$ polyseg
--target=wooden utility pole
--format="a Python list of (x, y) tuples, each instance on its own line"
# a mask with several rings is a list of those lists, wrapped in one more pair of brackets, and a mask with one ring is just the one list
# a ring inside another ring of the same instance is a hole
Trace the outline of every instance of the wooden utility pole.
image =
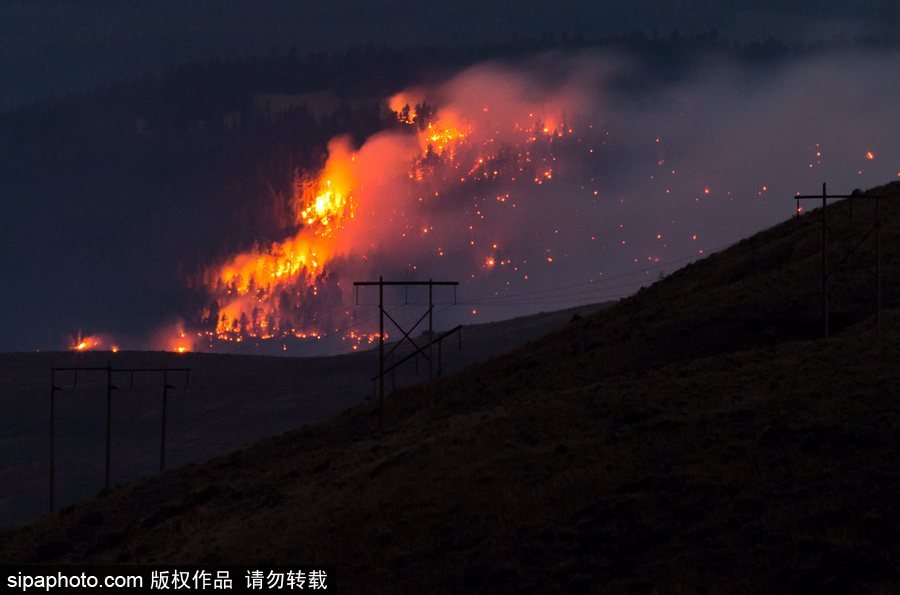
[[(382, 275), (378, 281), (358, 281), (353, 283), (357, 288), (365, 286), (379, 286), (379, 358), (378, 393), (380, 412), (379, 425), (383, 428), (384, 403), (385, 389), (384, 385), (385, 363), (397, 349), (405, 341), (411, 344), (417, 354), (421, 354), (429, 363), (429, 378), (433, 378), (434, 370), (432, 354), (434, 313), (433, 288), (437, 286), (451, 286), (455, 288), (460, 283), (453, 281), (385, 281)], [(386, 311), (384, 300), (384, 290), (385, 286), (403, 286), (407, 291), (410, 286), (428, 286), (428, 310), (407, 330)], [(401, 332), (402, 337), (386, 355), (384, 347), (385, 317)], [(411, 336), (412, 332), (428, 317), (428, 339), (427, 352), (416, 343)]]
[[(113, 368), (109, 361), (105, 367), (52, 367), (50, 371), (49, 466), (49, 500), (48, 505), (51, 512), (55, 509), (55, 479), (56, 449), (55, 438), (56, 394), (75, 391), (77, 387), (79, 372), (106, 372), (106, 424), (105, 467), (105, 490), (111, 488), (111, 476), (112, 442), (111, 438), (112, 424), (112, 391), (120, 389), (112, 383), (113, 374), (125, 372), (130, 373), (132, 381), (129, 386), (133, 386), (134, 372), (163, 373), (162, 422), (160, 452), (160, 471), (165, 470), (166, 451), (167, 403), (168, 391), (179, 389), (169, 383), (169, 373), (184, 373), (184, 384), (180, 390), (187, 390), (190, 372), (190, 368)], [(65, 390), (57, 384), (57, 375), (61, 372), (74, 372), (72, 387)]]
[[(821, 276), (822, 312), (824, 337), (828, 338), (830, 333), (829, 322), (829, 300), (828, 281), (830, 277), (853, 256), (870, 235), (874, 235), (875, 253), (875, 270), (873, 274), (871, 269), (866, 269), (875, 277), (876, 285), (876, 336), (880, 335), (881, 325), (882, 295), (880, 240), (880, 229), (882, 224), (880, 217), (880, 200), (887, 197), (878, 195), (860, 194), (835, 194), (829, 195), (823, 182), (821, 195), (797, 195), (793, 197), (797, 202), (797, 212), (799, 217), (800, 209), (799, 205), (801, 200), (810, 199), (821, 200), (822, 241), (821, 246)], [(874, 200), (875, 220), (873, 226), (868, 229), (860, 241), (850, 248), (834, 266), (829, 269), (828, 252), (829, 230), (827, 215), (827, 203), (828, 199), (846, 199), (850, 201), (850, 208), (852, 214), (852, 201), (861, 199)]]

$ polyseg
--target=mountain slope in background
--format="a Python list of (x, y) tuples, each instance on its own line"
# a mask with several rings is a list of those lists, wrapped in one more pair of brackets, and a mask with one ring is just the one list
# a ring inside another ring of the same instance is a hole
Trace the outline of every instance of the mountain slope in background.
[[(301, 429), (199, 466), (190, 466), (113, 490), (110, 494), (3, 534), (0, 555), (7, 562), (49, 561), (306, 563), (331, 565), (341, 589), (372, 592), (547, 591), (640, 592), (891, 592), (900, 587), (900, 476), (897, 472), (896, 438), (900, 420), (900, 301), (897, 294), (900, 263), (900, 202), (882, 201), (882, 266), (885, 308), (880, 338), (873, 333), (874, 282), (860, 267), (874, 262), (871, 242), (857, 254), (858, 268), (844, 268), (832, 277), (833, 337), (820, 339), (818, 211), (782, 224), (690, 266), (604, 311), (575, 320), (566, 328), (528, 346), (448, 378), (395, 392), (385, 403), (383, 427), (376, 403), (358, 406), (325, 423)], [(831, 262), (840, 262), (839, 247), (855, 244), (873, 221), (872, 200), (857, 199), (828, 208), (834, 227)], [(900, 182), (870, 192), (899, 197)]]

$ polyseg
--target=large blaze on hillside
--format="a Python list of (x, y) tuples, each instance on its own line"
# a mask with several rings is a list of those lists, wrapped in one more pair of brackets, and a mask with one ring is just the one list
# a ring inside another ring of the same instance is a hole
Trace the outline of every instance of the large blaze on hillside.
[[(207, 305), (194, 319), (196, 337), (212, 349), (232, 342), (330, 338), (352, 347), (378, 339), (370, 311), (355, 307), (352, 282), (374, 278), (415, 279), (441, 278), (458, 281), (467, 306), (456, 311), (456, 323), (484, 311), (495, 317), (623, 297), (658, 278), (668, 266), (683, 264), (793, 214), (787, 197), (820, 185), (823, 176), (849, 184), (892, 171), (880, 156), (897, 142), (865, 114), (847, 114), (840, 99), (811, 113), (802, 102), (785, 101), (789, 81), (808, 77), (807, 69), (787, 73), (769, 88), (753, 89), (754, 100), (768, 115), (765, 124), (746, 111), (747, 90), (726, 71), (686, 85), (656, 88), (652, 98), (621, 86), (618, 77), (632, 66), (628, 61), (585, 56), (543, 56), (518, 65), (493, 63), (474, 66), (438, 85), (407, 88), (384, 100), (383, 130), (357, 145), (347, 135), (331, 139), (320, 171), (297, 173), (290, 202), (292, 233), (275, 241), (263, 242), (208, 267), (202, 276)], [(801, 132), (774, 145), (770, 139), (788, 126)], [(834, 113), (854, 122), (836, 127)], [(728, 130), (743, 130), (740, 143)]]
[(214, 299), (209, 310), (202, 315), (206, 322), (215, 324), (214, 337), (219, 340), (241, 340), (246, 337), (268, 339), (290, 335), (301, 337), (317, 334), (303, 314), (310, 311), (308, 304), (314, 301), (328, 276), (328, 264), (340, 250), (346, 220), (354, 218), (355, 206), (353, 195), (356, 184), (353, 171), (356, 158), (344, 139), (336, 139), (329, 146), (329, 158), (324, 169), (317, 177), (306, 176), (295, 179), (292, 205), (295, 215), (296, 234), (272, 245), (236, 255), (223, 264), (207, 271), (205, 281)]
[(390, 110), (386, 129), (356, 148), (343, 136), (329, 142), (327, 159), (321, 172), (296, 175), (291, 203), (295, 233), (283, 239), (235, 255), (205, 271), (204, 284), (210, 295), (209, 305), (200, 318), (210, 344), (220, 341), (273, 340), (340, 334), (343, 339), (359, 344), (377, 338), (363, 329), (346, 327), (353, 314), (342, 306), (354, 279), (350, 275), (373, 274), (373, 263), (401, 263), (399, 268), (415, 272), (419, 266), (411, 255), (416, 254), (421, 262), (448, 258), (465, 262), (469, 278), (490, 273), (494, 267), (519, 268), (506, 253), (502, 221), (485, 226), (487, 212), (519, 208), (512, 188), (544, 184), (553, 179), (557, 146), (575, 133), (566, 113), (578, 109), (577, 103), (559, 93), (533, 104), (524, 99), (525, 90), (515, 87), (490, 99), (469, 97), (484, 81), (465, 80), (431, 92), (416, 88), (396, 94), (386, 102)]
[[(198, 258), (164, 269), (177, 292), (144, 336), (129, 336), (126, 323), (111, 329), (94, 320), (84, 321), (89, 334), (66, 342), (72, 350), (149, 348), (180, 352), (259, 347), (261, 352), (322, 355), (347, 351), (378, 340), (377, 295), (356, 295), (352, 282), (379, 279), (403, 281), (443, 280), (460, 282), (456, 308), (449, 296), (438, 296), (437, 327), (501, 319), (626, 297), (691, 261), (796, 214), (792, 196), (816, 191), (823, 183), (844, 193), (899, 177), (900, 132), (884, 123), (896, 120), (897, 79), (882, 76), (896, 69), (896, 53), (810, 56), (768, 74), (726, 59), (665, 77), (637, 56), (597, 52), (543, 54), (477, 64), (438, 83), (410, 87), (381, 99), (380, 131), (363, 139), (352, 129), (321, 146), (321, 162), (296, 171), (289, 191), (246, 196), (244, 205), (218, 211), (205, 224), (215, 232), (198, 236)], [(405, 294), (385, 293), (385, 303), (401, 323), (413, 324), (426, 297), (412, 289)], [(805, 89), (825, 76), (834, 90), (811, 105)], [(240, 234), (228, 233), (258, 211), (261, 216)], [(288, 180), (277, 179), (271, 187), (283, 188)]]

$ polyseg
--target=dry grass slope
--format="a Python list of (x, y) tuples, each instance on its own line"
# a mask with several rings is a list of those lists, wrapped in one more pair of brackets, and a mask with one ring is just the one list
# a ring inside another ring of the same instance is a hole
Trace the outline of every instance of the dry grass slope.
[[(374, 405), (356, 407), (325, 423), (301, 429), (200, 466), (189, 466), (114, 490), (110, 494), (1, 535), (3, 561), (50, 561), (328, 563), (336, 569), (342, 590), (365, 592), (533, 591), (621, 593), (897, 592), (900, 588), (900, 486), (896, 439), (900, 425), (900, 201), (881, 206), (887, 223), (882, 231), (886, 313), (880, 342), (873, 334), (873, 283), (868, 273), (841, 272), (834, 281), (834, 337), (819, 340), (818, 279), (820, 229), (816, 212), (770, 229), (674, 274), (633, 297), (514, 352), (433, 383), (399, 391), (389, 398), (382, 432)], [(872, 207), (860, 199), (850, 222), (847, 202), (828, 207), (838, 237), (861, 232)], [(873, 191), (900, 195), (900, 182)]]

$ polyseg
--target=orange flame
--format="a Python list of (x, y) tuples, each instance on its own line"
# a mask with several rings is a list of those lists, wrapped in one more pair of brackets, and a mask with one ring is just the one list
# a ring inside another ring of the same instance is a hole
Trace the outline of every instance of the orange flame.
[(338, 137), (329, 143), (329, 156), (324, 169), (317, 179), (303, 178), (295, 183), (293, 202), (299, 230), (294, 236), (260, 249), (238, 254), (221, 266), (212, 270), (208, 276), (223, 295), (219, 308), (215, 333), (221, 339), (233, 339), (242, 334), (269, 338), (282, 331), (278, 322), (257, 313), (270, 314), (276, 310), (276, 297), (279, 291), (302, 282), (309, 287), (323, 271), (323, 266), (335, 256), (335, 238), (347, 221), (354, 218), (356, 206), (352, 193), (356, 183), (353, 167), (354, 157), (347, 140)]
[(106, 343), (111, 342), (108, 336), (102, 335), (94, 335), (82, 336), (80, 330), (74, 339), (70, 338), (69, 346), (68, 349), (72, 351), (89, 351), (102, 349)]
[[(296, 232), (283, 240), (237, 254), (206, 272), (205, 283), (214, 298), (203, 317), (208, 325), (209, 340), (241, 341), (249, 337), (261, 339), (319, 336), (316, 319), (296, 313), (300, 307), (315, 299), (328, 280), (332, 261), (355, 254), (365, 261), (368, 252), (393, 240), (377, 221), (394, 221), (402, 238), (413, 229), (424, 229), (422, 236), (429, 235), (433, 226), (416, 221), (393, 196), (397, 181), (404, 178), (414, 184), (435, 184), (498, 179), (510, 162), (509, 151), (500, 159), (504, 146), (517, 146), (512, 153), (511, 179), (532, 180), (537, 184), (550, 183), (554, 178), (551, 162), (539, 159), (527, 147), (538, 141), (549, 143), (570, 132), (563, 117), (546, 118), (544, 112), (562, 109), (524, 104), (513, 97), (497, 109), (483, 103), (483, 97), (438, 107), (418, 88), (393, 95), (387, 102), (403, 130), (392, 129), (372, 136), (355, 152), (346, 138), (339, 137), (329, 142), (327, 162), (318, 176), (301, 177), (295, 182), (292, 203)], [(485, 269), (493, 268), (497, 260), (493, 255), (482, 261)], [(438, 172), (447, 178), (430, 181)], [(359, 342), (359, 335), (344, 338)], [(361, 227), (358, 217), (369, 223)]]
[(70, 349), (77, 351), (81, 351), (90, 350), (95, 348), (99, 346), (99, 342), (95, 339), (91, 337), (86, 337), (70, 347)]
[(193, 351), (194, 347), (194, 341), (190, 334), (186, 332), (182, 322), (178, 321), (177, 323), (159, 332), (156, 341), (157, 348), (164, 351), (179, 353), (184, 353)]

